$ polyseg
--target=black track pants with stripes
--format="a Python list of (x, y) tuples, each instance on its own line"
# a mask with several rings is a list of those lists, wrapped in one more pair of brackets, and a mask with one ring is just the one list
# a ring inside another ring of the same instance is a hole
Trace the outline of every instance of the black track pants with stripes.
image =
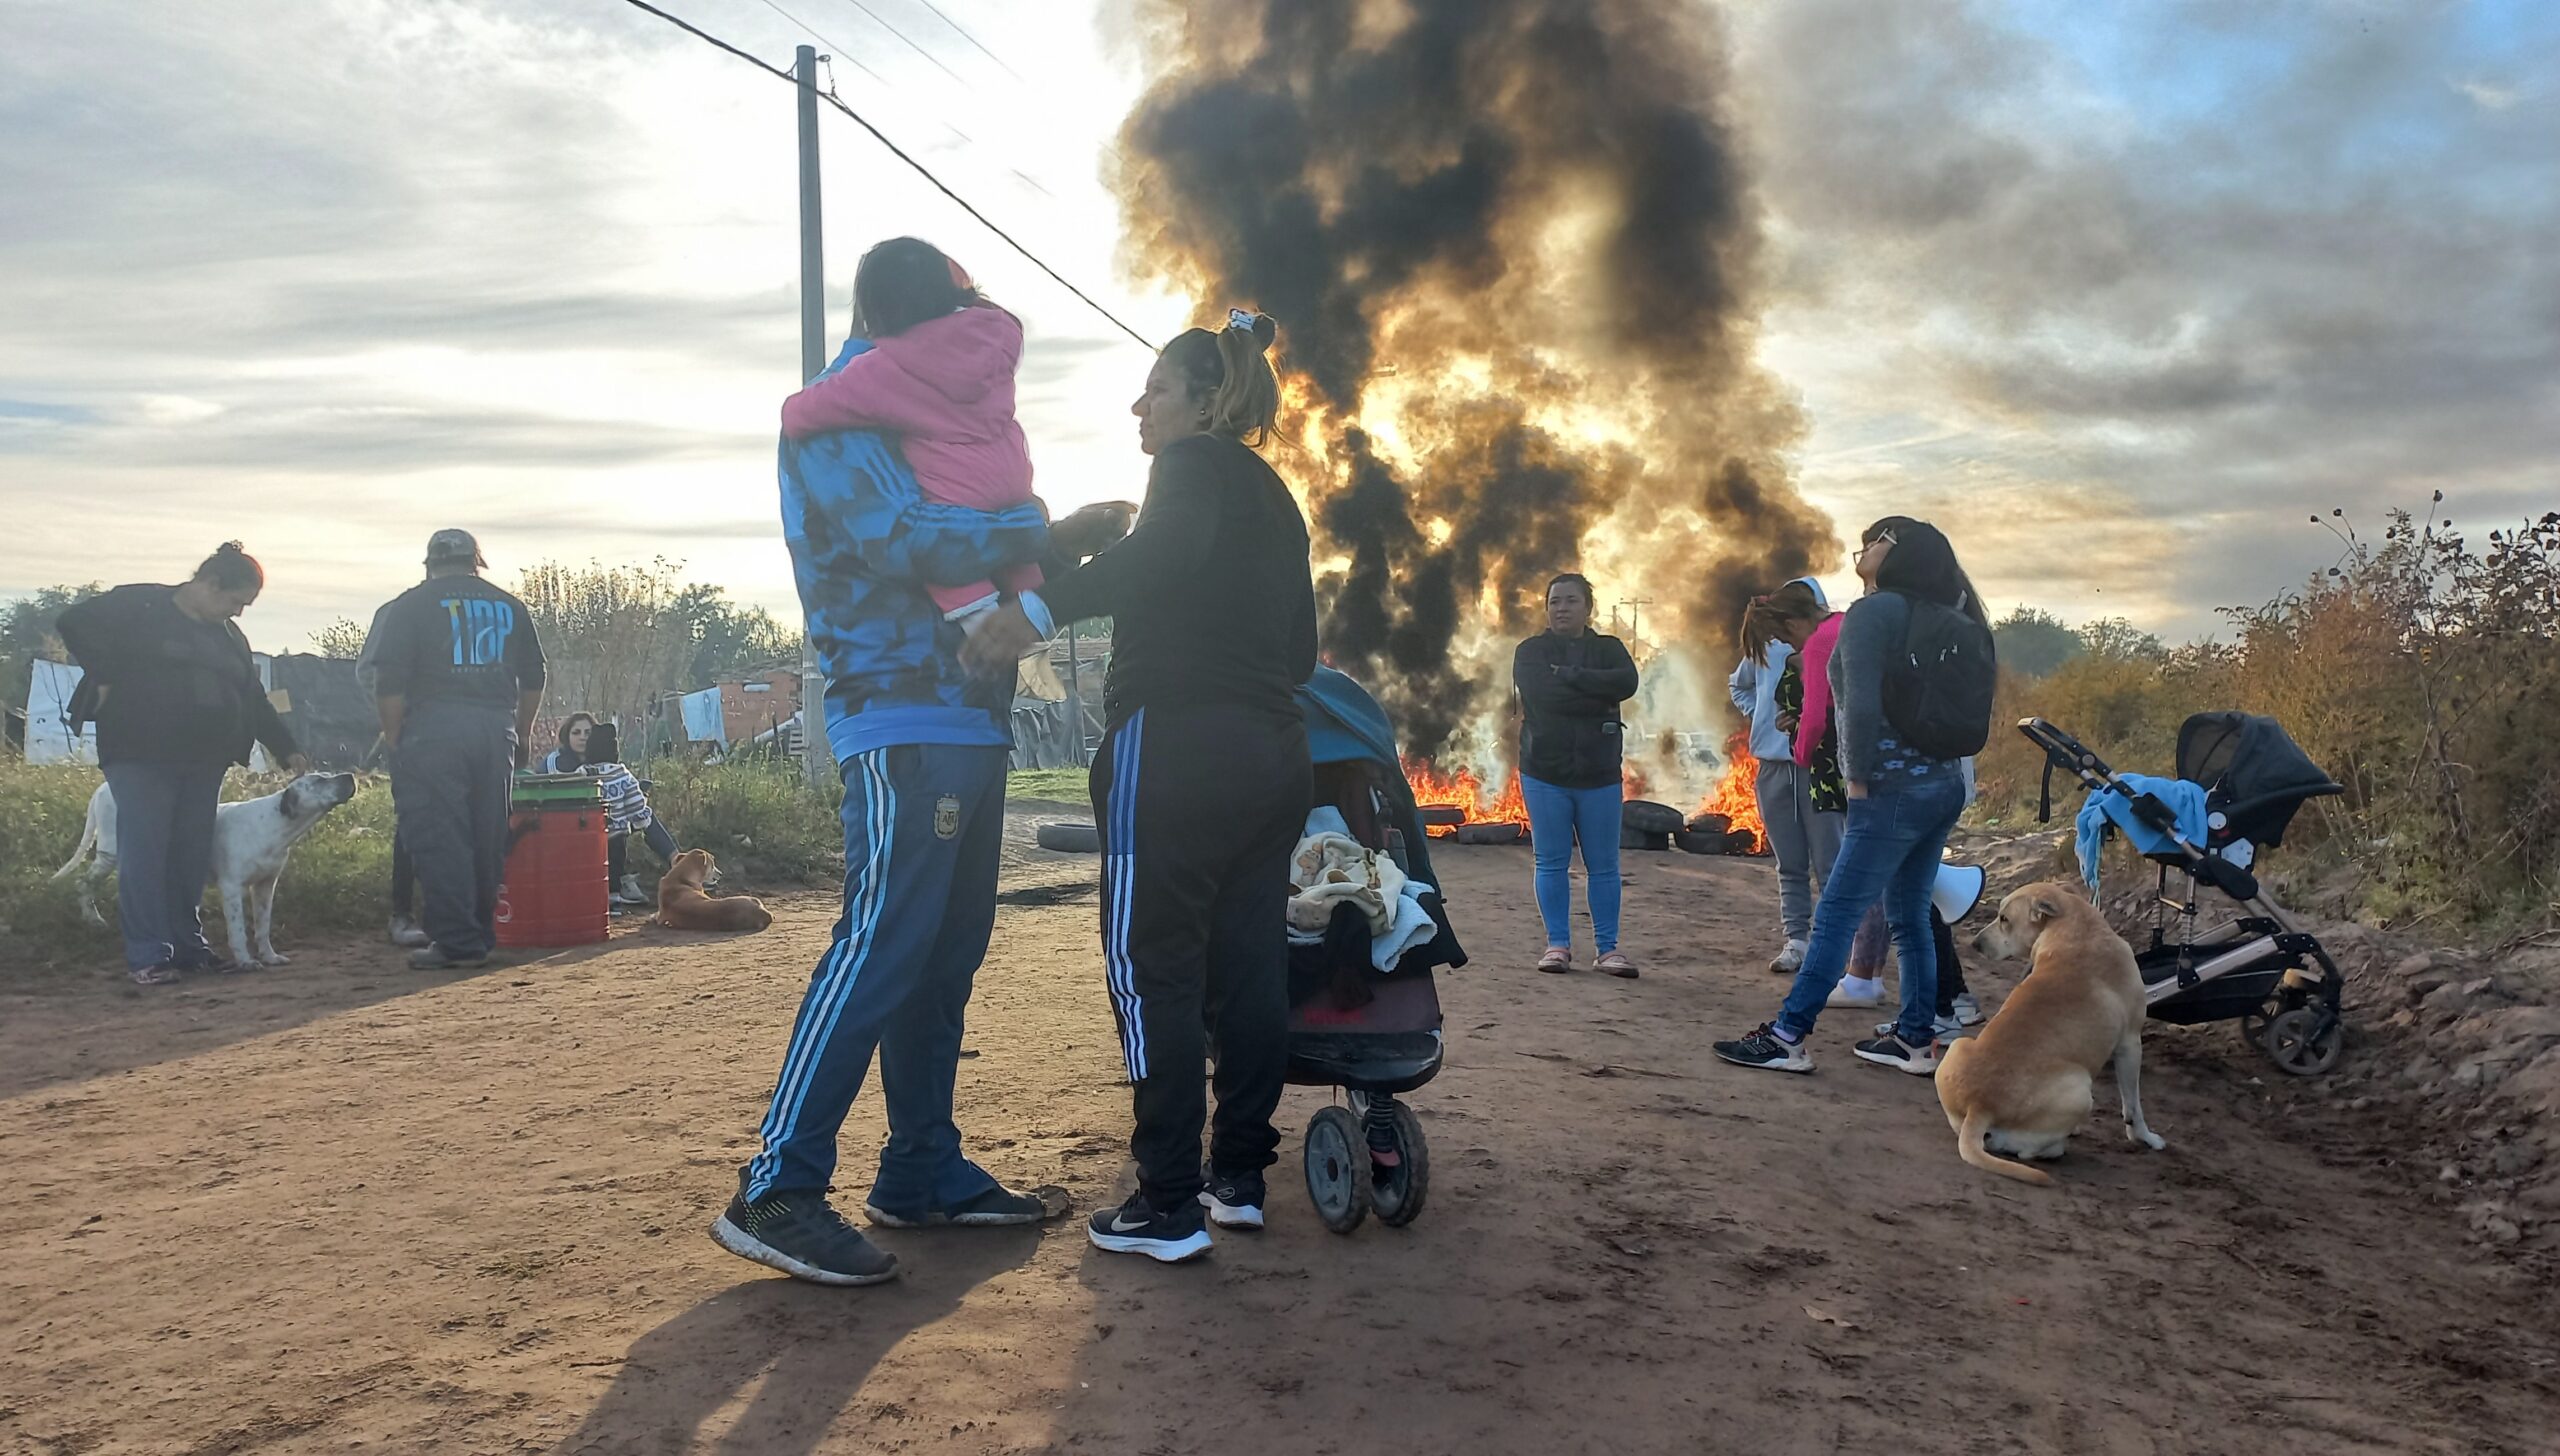
[(1257, 1172), (1274, 1162), (1278, 1137), (1272, 1123), (1286, 1068), (1288, 863), (1302, 834), (1313, 790), (1308, 742), (1302, 721), (1253, 709), (1206, 706), (1144, 709), (1111, 731), (1092, 771), (1091, 790), (1104, 856), (1102, 917), (1107, 978), (1135, 1100), (1132, 1150), (1146, 1195), (1160, 1208), (1194, 1201), (1203, 1186), (1200, 1142), (1204, 1119), (1204, 1025), (1218, 1046), (1210, 1161), (1220, 1173)]

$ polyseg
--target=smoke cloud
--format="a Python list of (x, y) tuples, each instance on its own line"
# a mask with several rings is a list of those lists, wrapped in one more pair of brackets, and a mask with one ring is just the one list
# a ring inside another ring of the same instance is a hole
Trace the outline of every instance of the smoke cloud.
[(1729, 117), (1723, 43), (1713, 15), (1692, 0), (1141, 0), (1138, 15), (1154, 77), (1122, 133), (1120, 177), (1135, 272), (1186, 288), (1207, 307), (1254, 306), (1279, 317), (1293, 440), (1274, 461), (1308, 496), (1325, 606), (1325, 653), (1385, 700), (1415, 754), (1479, 751), (1507, 686), (1509, 645), (1538, 626), (1547, 578), (1577, 568), (1595, 577), (1604, 625), (1611, 604), (1643, 601), (1648, 637), (1720, 655), (1750, 594), (1837, 560), (1832, 524), (1792, 491), (1785, 453), (1804, 428), (1793, 400), (1753, 362), (1760, 228)]

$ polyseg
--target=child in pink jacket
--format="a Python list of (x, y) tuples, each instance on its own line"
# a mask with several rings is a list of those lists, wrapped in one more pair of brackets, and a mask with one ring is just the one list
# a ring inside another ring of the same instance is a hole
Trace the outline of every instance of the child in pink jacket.
[[(1025, 338), (1019, 320), (984, 297), (957, 263), (921, 239), (899, 238), (880, 243), (862, 257), (854, 284), (855, 333), (872, 346), (786, 400), (782, 408), (782, 432), (794, 441), (839, 430), (875, 430), (894, 434), (925, 498), (937, 503), (990, 512), (1030, 502), (1033, 470), (1016, 416), (1016, 372)], [(1000, 593), (1035, 589), (1043, 579), (1035, 566), (1008, 567), (999, 581), (927, 589), (948, 620), (970, 623), (997, 604)]]

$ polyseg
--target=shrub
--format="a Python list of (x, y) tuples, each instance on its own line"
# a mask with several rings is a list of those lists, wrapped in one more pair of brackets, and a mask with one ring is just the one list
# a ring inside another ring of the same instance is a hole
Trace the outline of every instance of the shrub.
[(2496, 932), (2560, 919), (2560, 705), (2560, 512), (2490, 536), (2480, 552), (2443, 522), (2397, 513), (2379, 545), (2340, 530), (2346, 549), (2337, 566), (2298, 590), (2256, 607), (2225, 609), (2237, 640), (2168, 651), (2118, 623), (2081, 629), (2089, 650), (2040, 680), (2005, 675), (1997, 708), (2003, 727), (1979, 762), (1983, 818), (2004, 823), (2035, 802), (2042, 758), (2004, 725), (2022, 716), (2043, 716), (2073, 732), (2121, 771), (2171, 773), (2178, 727), (2193, 712), (2230, 707), (2273, 716), (2348, 793), (2316, 804), (2298, 821), (2297, 842), (2355, 873), (2354, 901), (2372, 918)]
[[(96, 768), (72, 765), (33, 766), (15, 759), (0, 759), (0, 925), (8, 959), (47, 965), (93, 962), (116, 953), (114, 881), (103, 884), (98, 906), (110, 923), (106, 930), (87, 924), (78, 914), (76, 885), (50, 878), (79, 843), (90, 798), (102, 779)], [(391, 798), (387, 781), (362, 783), (357, 798), (329, 814), (294, 850), (288, 871), (277, 889), (275, 923), (283, 939), (312, 931), (377, 927), (386, 912), (391, 838)], [(271, 793), (285, 781), (281, 776), (254, 776), (235, 768), (225, 786), (225, 801)], [(205, 914), (207, 936), (222, 946), (218, 897), (208, 889)]]
[(841, 784), (826, 784), (814, 790), (806, 783), (796, 759), (749, 753), (715, 765), (678, 754), (651, 762), (650, 805), (683, 844), (710, 849), (733, 887), (826, 884), (840, 879), (842, 871)]
[[(796, 764), (765, 758), (743, 758), (716, 766), (672, 758), (653, 765), (652, 803), (684, 842), (710, 848), (735, 887), (832, 884), (841, 874), (841, 836), (835, 810), (842, 793), (813, 791), (799, 777)], [(72, 765), (36, 766), (0, 758), (0, 975), (17, 963), (45, 966), (93, 964), (116, 954), (114, 884), (104, 884), (98, 904), (110, 928), (91, 926), (79, 917), (75, 884), (50, 878), (79, 842), (89, 800), (101, 780), (96, 768)], [(362, 780), (356, 799), (327, 815), (295, 849), (277, 894), (275, 917), (281, 947), (314, 931), (378, 930), (387, 914), (393, 816), (388, 780)], [(225, 787), (226, 802), (272, 792), (286, 780), (234, 769)], [(206, 933), (221, 946), (218, 896), (207, 890)]]

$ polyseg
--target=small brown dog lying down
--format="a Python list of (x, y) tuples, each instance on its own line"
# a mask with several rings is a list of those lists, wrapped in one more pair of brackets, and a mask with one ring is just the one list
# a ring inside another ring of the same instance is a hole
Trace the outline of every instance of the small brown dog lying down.
[(1997, 919), (1975, 937), (1976, 948), (1997, 958), (2032, 957), (2030, 973), (1976, 1037), (1957, 1040), (1942, 1051), (1935, 1085), (1964, 1161), (1977, 1168), (2041, 1186), (2053, 1182), (2046, 1173), (1996, 1154), (2035, 1159), (2056, 1159), (2093, 1110), (2092, 1083), (2097, 1072), (2113, 1058), (2127, 1139), (2158, 1150), (2166, 1145), (2146, 1124), (2139, 1100), (2141, 1037), (2146, 1011), (2146, 993), (2131, 949), (2078, 889), (2057, 882), (2020, 888), (2003, 902)]
[(773, 916), (759, 900), (746, 896), (712, 897), (705, 890), (713, 865), (713, 858), (706, 850), (694, 849), (679, 853), (660, 883), (658, 892), (659, 924), (678, 930), (758, 932), (770, 926)]

